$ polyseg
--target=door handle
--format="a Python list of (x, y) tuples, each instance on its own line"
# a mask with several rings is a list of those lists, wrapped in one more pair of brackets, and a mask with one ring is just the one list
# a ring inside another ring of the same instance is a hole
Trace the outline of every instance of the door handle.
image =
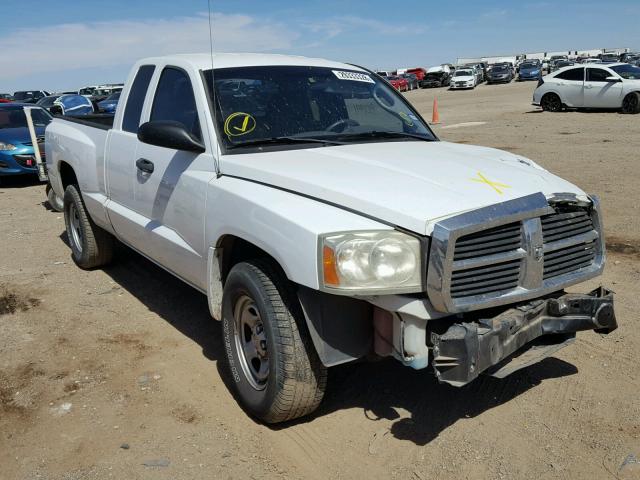
[(141, 171), (145, 173), (151, 174), (154, 170), (154, 166), (153, 162), (143, 158), (141, 158), (136, 161), (136, 167)]

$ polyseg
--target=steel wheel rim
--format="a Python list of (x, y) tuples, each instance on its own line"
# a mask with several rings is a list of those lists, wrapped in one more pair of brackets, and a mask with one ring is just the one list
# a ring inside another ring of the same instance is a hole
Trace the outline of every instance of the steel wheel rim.
[(79, 216), (78, 211), (74, 203), (70, 203), (68, 211), (70, 229), (71, 233), (71, 240), (78, 251), (82, 253), (82, 240), (83, 236), (82, 235), (81, 224)]
[(267, 348), (267, 339), (260, 313), (254, 301), (247, 295), (242, 295), (235, 301), (234, 312), (234, 338), (241, 367), (246, 378), (252, 387), (257, 390), (263, 390), (266, 386), (269, 374), (269, 356)]

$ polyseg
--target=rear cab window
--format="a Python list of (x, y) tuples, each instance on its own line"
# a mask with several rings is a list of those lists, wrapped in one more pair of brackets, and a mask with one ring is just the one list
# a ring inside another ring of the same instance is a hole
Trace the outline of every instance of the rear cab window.
[(142, 110), (145, 98), (149, 85), (151, 79), (155, 70), (155, 66), (151, 65), (144, 65), (139, 68), (130, 90), (124, 112), (122, 123), (122, 130), (132, 133), (137, 133), (139, 127)]

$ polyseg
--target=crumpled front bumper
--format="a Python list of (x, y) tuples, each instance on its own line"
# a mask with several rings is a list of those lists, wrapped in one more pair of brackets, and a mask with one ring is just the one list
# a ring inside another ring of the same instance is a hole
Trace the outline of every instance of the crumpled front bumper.
[(613, 292), (601, 287), (587, 294), (566, 294), (553, 298), (540, 299), (509, 309), (491, 318), (481, 318), (475, 321), (457, 323), (431, 331), (430, 339), (433, 346), (433, 366), (438, 380), (458, 387), (467, 384), (484, 372), (501, 378), (545, 358), (573, 341), (577, 331), (592, 330), (601, 333), (608, 334), (617, 328), (613, 304)]

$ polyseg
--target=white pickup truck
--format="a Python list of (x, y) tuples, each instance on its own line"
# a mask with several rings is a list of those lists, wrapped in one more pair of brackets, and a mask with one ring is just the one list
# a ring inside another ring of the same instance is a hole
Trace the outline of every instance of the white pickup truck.
[(82, 268), (97, 268), (112, 260), (114, 238), (129, 246), (208, 296), (211, 315), (221, 321), (229, 374), (240, 402), (249, 413), (271, 424), (311, 413), (323, 399), (328, 367), (376, 355), (393, 357), (415, 370), (431, 367), (440, 381), (461, 387), (483, 373), (501, 377), (543, 358), (574, 340), (577, 330), (611, 331), (616, 328), (612, 293), (602, 287), (587, 294), (566, 294), (563, 288), (600, 275), (606, 258), (599, 201), (525, 158), (498, 150), (439, 141), (416, 110), (384, 80), (366, 69), (349, 64), (291, 56), (240, 54), (191, 55), (144, 59), (133, 66), (114, 117), (56, 118), (46, 129), (46, 159), (52, 187), (63, 198), (66, 229), (74, 261)]

